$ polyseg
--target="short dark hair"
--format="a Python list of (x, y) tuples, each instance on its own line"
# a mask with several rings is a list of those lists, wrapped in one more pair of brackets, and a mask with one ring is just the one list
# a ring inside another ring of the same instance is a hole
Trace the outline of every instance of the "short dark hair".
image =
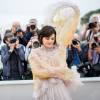
[(8, 33), (4, 35), (3, 42), (6, 43), (6, 41), (9, 39), (7, 38), (12, 38), (14, 36), (10, 33)]
[(55, 35), (55, 39), (54, 44), (56, 44), (56, 29), (55, 31), (54, 27), (50, 26), (45, 26), (40, 30), (38, 38), (40, 42), (40, 44), (44, 44), (42, 42), (43, 37), (50, 37), (53, 33)]

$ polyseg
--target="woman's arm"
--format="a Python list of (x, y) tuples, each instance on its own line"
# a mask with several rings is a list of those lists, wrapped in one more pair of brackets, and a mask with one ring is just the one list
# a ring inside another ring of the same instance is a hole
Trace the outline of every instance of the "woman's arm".
[(41, 67), (41, 65), (38, 60), (38, 58), (37, 60), (33, 53), (30, 53), (29, 58), (28, 56), (29, 63), (31, 67), (33, 75), (34, 75), (40, 78), (47, 78), (54, 77), (54, 72), (51, 70), (49, 70), (46, 68)]
[(33, 52), (31, 52), (31, 54), (29, 56), (29, 61), (30, 65), (32, 68), (33, 75), (35, 75), (42, 78), (56, 77), (60, 78), (64, 78), (64, 75), (65, 77), (67, 73), (69, 76), (69, 73), (72, 73), (70, 69), (68, 69), (66, 65), (66, 68), (65, 66), (61, 67), (60, 65), (60, 67), (58, 66), (56, 67), (52, 66), (47, 62), (39, 58), (41, 57), (37, 56), (37, 54)]

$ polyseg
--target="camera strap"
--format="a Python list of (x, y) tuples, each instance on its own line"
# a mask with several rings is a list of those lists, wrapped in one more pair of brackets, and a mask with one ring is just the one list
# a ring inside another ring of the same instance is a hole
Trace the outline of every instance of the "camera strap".
[(87, 37), (87, 41), (90, 41), (91, 39), (92, 32), (91, 29)]
[(100, 63), (100, 55), (99, 53), (98, 62), (96, 63)]

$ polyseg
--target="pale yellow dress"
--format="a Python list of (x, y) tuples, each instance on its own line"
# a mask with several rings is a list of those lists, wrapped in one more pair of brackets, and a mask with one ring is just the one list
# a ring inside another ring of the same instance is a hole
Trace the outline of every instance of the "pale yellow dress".
[(64, 47), (58, 46), (54, 46), (53, 48), (49, 49), (48, 49), (43, 46), (39, 47), (41, 48), (33, 49), (31, 52), (29, 56), (29, 62), (32, 69), (34, 83), (33, 86), (33, 100), (71, 100), (70, 96), (69, 95), (69, 87), (75, 87), (82, 83), (81, 82), (79, 79), (78, 74), (74, 72), (69, 69), (68, 68), (66, 62), (64, 60), (66, 56), (62, 56), (62, 51), (63, 53), (65, 49), (61, 49)]

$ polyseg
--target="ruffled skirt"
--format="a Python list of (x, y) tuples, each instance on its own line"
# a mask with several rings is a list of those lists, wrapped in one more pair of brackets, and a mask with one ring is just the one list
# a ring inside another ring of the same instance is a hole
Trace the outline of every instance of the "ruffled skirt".
[(36, 94), (34, 90), (33, 92), (33, 97), (34, 99), (32, 100), (72, 100), (69, 94), (69, 90), (67, 86), (66, 86), (62, 80), (58, 79), (57, 79), (51, 78), (53, 79), (49, 79), (42, 82), (42, 86), (38, 92)]
[(83, 85), (78, 74), (76, 73), (75, 77), (73, 79), (65, 81), (65, 83), (63, 80), (56, 78), (52, 78), (45, 80), (40, 80), (40, 84), (41, 84), (39, 88), (38, 87), (38, 91), (34, 91), (33, 89), (33, 100), (72, 100), (70, 96), (70, 90), (73, 90), (74, 88), (74, 90), (78, 87), (82, 85)]

